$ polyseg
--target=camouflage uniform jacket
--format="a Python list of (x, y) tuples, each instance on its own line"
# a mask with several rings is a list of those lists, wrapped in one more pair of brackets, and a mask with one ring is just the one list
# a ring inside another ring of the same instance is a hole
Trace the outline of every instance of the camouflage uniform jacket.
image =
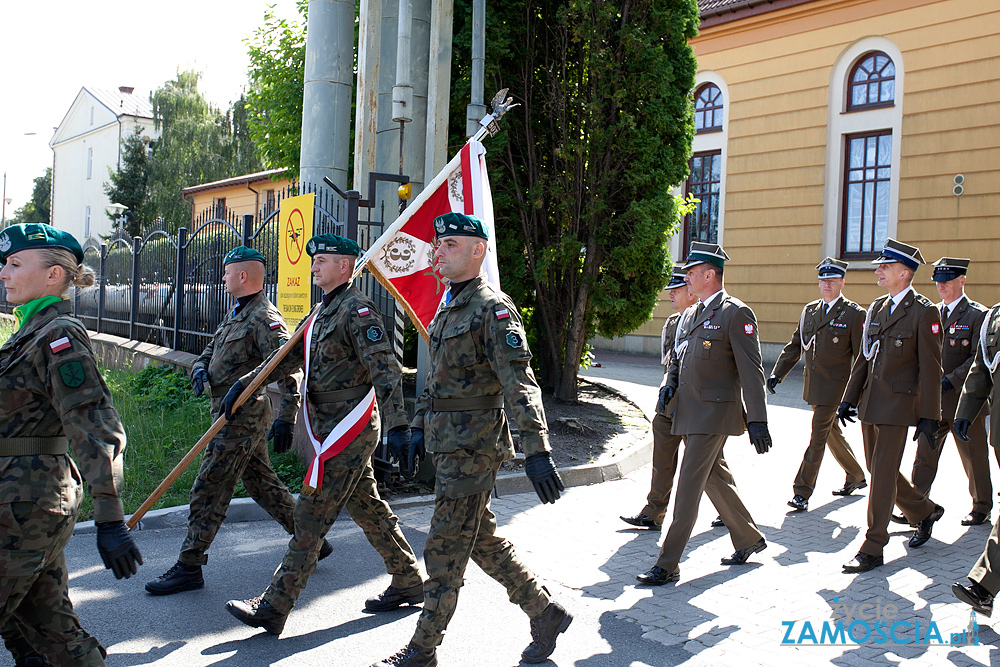
[(424, 429), (428, 452), (441, 453), (469, 450), (486, 454), (505, 460), (513, 457), (512, 441), (505, 412), (502, 408), (458, 411), (433, 411), (434, 399), (464, 399), (503, 395), (510, 415), (517, 425), (525, 456), (550, 450), (541, 393), (530, 366), (531, 353), (528, 347), (518, 310), (509, 297), (488, 283), (481, 274), (439, 311), (429, 329), (430, 338), (428, 367), (424, 392), (418, 399), (412, 427)]
[[(201, 368), (207, 371), (210, 383), (215, 390), (213, 400), (213, 414), (219, 415), (224, 394), (234, 383), (278, 349), (289, 339), (288, 330), (277, 308), (260, 292), (239, 312), (224, 319), (208, 344), (193, 365), (192, 372)], [(276, 418), (294, 423), (299, 404), (299, 395), (295, 378), (283, 377), (279, 383), (282, 389), (281, 406)]]
[(120, 493), (123, 481), (123, 461), (126, 437), (108, 388), (97, 368), (87, 332), (79, 321), (70, 316), (71, 302), (64, 300), (43, 309), (26, 322), (0, 349), (0, 438), (43, 437), (67, 437), (80, 469), (68, 454), (0, 457), (0, 504), (30, 500), (48, 512), (69, 515), (77, 511), (82, 493), (80, 476), (81, 472), (94, 499), (95, 521), (115, 521), (124, 519)]
[[(377, 403), (386, 414), (386, 427), (390, 429), (407, 424), (402, 389), (402, 370), (383, 327), (381, 315), (373, 302), (354, 286), (349, 286), (324, 307), (320, 302), (298, 326), (303, 326), (317, 313), (312, 335), (311, 358), (307, 387), (306, 406), (317, 437), (321, 440), (358, 404), (360, 397), (345, 401), (331, 402), (314, 400), (314, 393), (345, 390), (357, 387), (375, 387)], [(353, 467), (362, 465), (370, 454), (365, 438), (358, 438), (342, 452), (326, 463), (326, 467)], [(305, 336), (273, 370), (271, 377), (288, 375), (303, 367)], [(263, 368), (262, 364), (242, 379), (245, 386)]]

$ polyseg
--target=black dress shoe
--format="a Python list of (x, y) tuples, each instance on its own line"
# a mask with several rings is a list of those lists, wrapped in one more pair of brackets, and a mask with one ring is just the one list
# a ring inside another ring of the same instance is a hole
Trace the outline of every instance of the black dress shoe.
[(715, 528), (716, 527), (725, 527), (725, 525), (721, 517), (722, 516), (719, 516), (711, 522), (711, 527)]
[(944, 510), (941, 506), (935, 505), (935, 509), (925, 518), (919, 523), (916, 530), (908, 543), (910, 547), (920, 547), (930, 539), (933, 525), (938, 520), (942, 517)]
[(759, 541), (748, 547), (738, 550), (730, 557), (721, 559), (721, 564), (726, 565), (732, 565), (745, 564), (750, 556), (755, 553), (759, 552), (766, 548), (766, 541), (762, 537)]
[(884, 564), (883, 556), (873, 556), (860, 551), (851, 561), (843, 566), (844, 573), (857, 573), (869, 571)]
[(620, 519), (629, 525), (659, 530), (662, 524), (655, 521), (647, 515), (641, 513), (631, 517), (621, 516)]
[(961, 525), (970, 526), (980, 525), (989, 522), (990, 518), (990, 514), (977, 511), (972, 511), (961, 521)]
[(405, 604), (410, 605), (417, 605), (422, 603), (424, 599), (423, 583), (404, 589), (397, 588), (391, 585), (376, 597), (366, 600), (365, 605), (365, 610), (369, 611), (380, 612), (394, 610)]
[(800, 495), (795, 495), (791, 500), (787, 502), (787, 505), (793, 508), (797, 511), (806, 511), (808, 508), (808, 500)]
[(890, 514), (890, 521), (897, 524), (904, 525), (908, 525), (909, 521), (901, 514)]
[(840, 489), (832, 491), (833, 495), (842, 496), (849, 496), (856, 490), (862, 489), (867, 487), (867, 482), (863, 480), (857, 483), (845, 482), (845, 486)]
[(657, 586), (666, 584), (666, 583), (679, 580), (679, 572), (668, 573), (663, 569), (655, 565), (648, 571), (635, 577), (640, 583)]
[(971, 586), (965, 586), (957, 582), (952, 585), (952, 590), (955, 596), (960, 600), (973, 607), (973, 609), (987, 617), (990, 617), (992, 613), (994, 597), (990, 592), (976, 582), (972, 582)]

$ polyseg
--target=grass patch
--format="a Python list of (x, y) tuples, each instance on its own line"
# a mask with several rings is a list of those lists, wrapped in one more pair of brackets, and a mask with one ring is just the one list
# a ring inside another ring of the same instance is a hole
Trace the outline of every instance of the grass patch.
[(14, 320), (4, 317), (0, 317), (0, 346), (6, 343), (10, 336), (14, 333), (16, 324)]

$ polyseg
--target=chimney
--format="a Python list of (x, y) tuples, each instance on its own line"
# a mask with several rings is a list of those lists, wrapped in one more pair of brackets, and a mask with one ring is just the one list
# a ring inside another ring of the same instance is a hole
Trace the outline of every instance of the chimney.
[(130, 95), (134, 92), (134, 87), (123, 86), (119, 86), (119, 90), (122, 94), (126, 94)]

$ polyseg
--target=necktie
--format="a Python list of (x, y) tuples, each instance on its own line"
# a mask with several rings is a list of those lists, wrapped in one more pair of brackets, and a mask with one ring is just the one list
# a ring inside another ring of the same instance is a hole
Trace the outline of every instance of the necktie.
[(951, 309), (946, 305), (942, 307), (943, 315), (943, 319), (942, 323), (943, 325), (947, 321), (950, 316)]

